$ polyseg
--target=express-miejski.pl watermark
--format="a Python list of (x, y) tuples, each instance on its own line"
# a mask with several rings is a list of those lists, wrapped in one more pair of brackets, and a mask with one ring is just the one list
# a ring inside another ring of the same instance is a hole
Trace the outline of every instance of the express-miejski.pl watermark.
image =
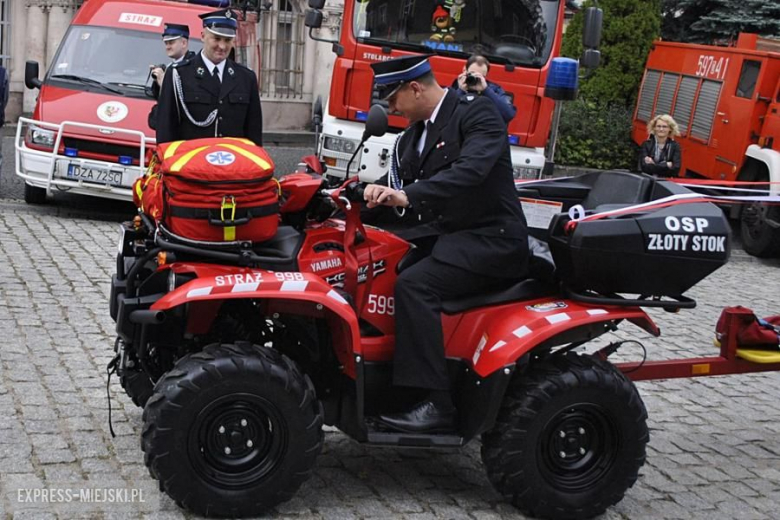
[(143, 489), (133, 488), (105, 488), (97, 487), (89, 488), (50, 487), (46, 488), (17, 488), (17, 503), (22, 504), (68, 504), (72, 503), (91, 504), (139, 504), (147, 502)]

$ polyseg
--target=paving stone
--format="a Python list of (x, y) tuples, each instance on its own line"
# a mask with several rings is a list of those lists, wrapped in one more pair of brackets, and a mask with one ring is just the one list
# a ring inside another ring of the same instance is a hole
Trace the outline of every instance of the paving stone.
[[(113, 268), (116, 223), (58, 216), (56, 205), (33, 210), (0, 201), (0, 334), (5, 339), (0, 354), (0, 486), (5, 492), (10, 484), (42, 486), (77, 479), (93, 484), (143, 488), (148, 500), (132, 510), (95, 505), (87, 510), (37, 508), (29, 511), (10, 510), (1, 499), (1, 518), (114, 518), (177, 519), (191, 517), (157, 489), (157, 482), (150, 477), (140, 449), (141, 410), (131, 404), (114, 377), (111, 384), (115, 439), (108, 432), (105, 365), (113, 356), (114, 325), (107, 313), (108, 282)], [(648, 409), (651, 440), (640, 478), (620, 503), (610, 508), (601, 520), (686, 518), (776, 518), (780, 500), (780, 373), (642, 382), (637, 385)], [(308, 519), (380, 518), (425, 519), (468, 518), (483, 520), (524, 518), (522, 514), (492, 488), (484, 474), (477, 440), (462, 450), (375, 449), (353, 441), (333, 427), (327, 427), (324, 450), (312, 477), (293, 498), (265, 517)], [(746, 304), (763, 316), (777, 313), (777, 285), (778, 261), (752, 261), (726, 265), (689, 292), (700, 303), (696, 309), (673, 314), (649, 310), (664, 334), (654, 339), (630, 325), (597, 339), (588, 352), (615, 340), (640, 339), (653, 360), (715, 355), (710, 341), (722, 306)], [(642, 353), (627, 346), (618, 353), (618, 358), (634, 360)], [(85, 273), (73, 268), (74, 263), (93, 266)]]

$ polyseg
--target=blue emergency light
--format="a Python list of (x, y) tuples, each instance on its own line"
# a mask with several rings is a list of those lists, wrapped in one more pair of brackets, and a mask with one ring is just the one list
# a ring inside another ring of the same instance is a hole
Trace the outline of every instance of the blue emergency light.
[(571, 100), (576, 99), (578, 92), (578, 75), (579, 63), (576, 59), (558, 57), (553, 59), (547, 76), (544, 96), (556, 100)]
[(77, 157), (78, 155), (78, 150), (79, 149), (75, 148), (66, 147), (65, 150), (65, 155), (68, 157)]
[(519, 145), (519, 136), (510, 134), (508, 137), (509, 144), (512, 145)]
[(368, 113), (364, 111), (357, 111), (356, 114), (356, 120), (361, 121), (366, 121), (368, 117)]
[(132, 157), (128, 156), (119, 156), (119, 163), (123, 165), (132, 165), (133, 160)]

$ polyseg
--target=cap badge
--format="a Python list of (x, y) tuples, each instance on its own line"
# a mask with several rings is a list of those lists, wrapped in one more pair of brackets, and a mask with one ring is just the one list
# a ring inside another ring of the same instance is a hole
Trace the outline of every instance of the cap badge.
[(205, 73), (205, 69), (202, 67), (198, 67), (196, 71), (196, 73), (199, 77), (203, 77)]
[(228, 74), (232, 76), (234, 75), (234, 71), (232, 67), (228, 67), (227, 70)]
[(225, 13), (225, 18), (230, 19), (232, 16), (232, 14), (230, 10), (227, 10)]

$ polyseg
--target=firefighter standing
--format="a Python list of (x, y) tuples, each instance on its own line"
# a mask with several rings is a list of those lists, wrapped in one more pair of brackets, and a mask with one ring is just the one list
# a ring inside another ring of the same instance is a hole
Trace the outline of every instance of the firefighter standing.
[(262, 116), (257, 79), (253, 71), (230, 60), (228, 56), (233, 46), (238, 24), (235, 13), (230, 8), (200, 15), (203, 22), (203, 49), (201, 53), (170, 66), (165, 73), (158, 104), (157, 143), (208, 137), (244, 137), (262, 146)]
[(395, 286), (396, 332), (393, 384), (424, 390), (427, 396), (408, 412), (380, 417), (380, 422), (394, 429), (410, 432), (440, 432), (455, 429), (456, 412), (450, 395), (441, 319), (442, 301), (501, 287), (527, 276), (528, 238), (526, 222), (515, 190), (506, 127), (493, 102), (483, 96), (472, 95), (461, 97), (453, 90), (442, 89), (435, 80), (426, 56), (410, 56), (372, 64), (381, 97), (388, 100), (390, 110), (398, 111), (413, 122), (397, 143), (394, 164), (386, 184), (370, 184), (364, 192), (369, 207), (381, 205), (403, 208), (427, 231), (425, 246), (429, 255), (400, 273)]

